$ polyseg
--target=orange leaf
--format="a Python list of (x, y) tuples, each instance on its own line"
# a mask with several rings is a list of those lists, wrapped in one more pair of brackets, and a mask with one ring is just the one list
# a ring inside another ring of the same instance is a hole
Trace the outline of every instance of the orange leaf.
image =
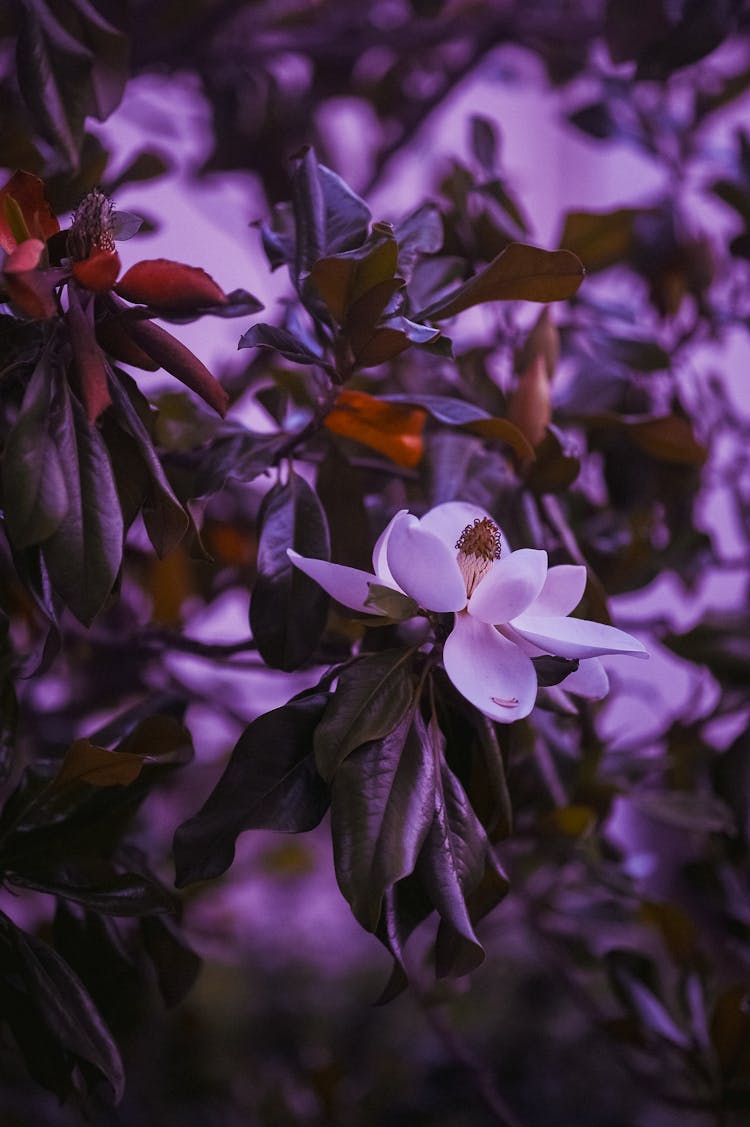
[(202, 269), (164, 259), (143, 260), (132, 266), (125, 274), (115, 289), (118, 294), (131, 302), (145, 304), (157, 308), (176, 311), (189, 310), (208, 305), (226, 305), (229, 299), (207, 272)]
[(325, 419), (325, 425), (330, 431), (354, 440), (382, 453), (399, 465), (412, 468), (418, 464), (423, 454), (422, 432), (427, 414), (421, 409), (385, 402), (363, 392), (354, 390), (344, 390), (339, 393), (335, 405)]
[[(59, 225), (45, 196), (43, 183), (38, 177), (23, 171), (17, 171), (0, 190), (0, 248), (7, 252), (11, 252), (17, 244), (30, 236), (44, 241), (59, 230)], [(19, 217), (24, 230), (20, 232), (17, 226)]]
[(96, 251), (87, 258), (72, 265), (72, 273), (77, 282), (83, 287), (95, 293), (105, 293), (112, 289), (119, 273), (120, 267), (120, 260), (117, 251)]

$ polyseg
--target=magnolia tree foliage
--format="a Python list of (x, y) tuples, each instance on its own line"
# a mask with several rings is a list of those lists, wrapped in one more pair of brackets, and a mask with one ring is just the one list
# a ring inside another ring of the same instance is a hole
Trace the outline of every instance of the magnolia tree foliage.
[[(383, 944), (393, 967), (380, 1001), (411, 991), (429, 1014), (441, 996), (433, 983), (493, 972), (505, 927), (543, 949), (556, 985), (568, 988), (642, 1094), (627, 1115), (652, 1102), (727, 1122), (750, 1107), (747, 804), (747, 614), (713, 615), (677, 634), (667, 606), (623, 630), (610, 602), (668, 578), (689, 604), (707, 577), (747, 573), (746, 422), (732, 404), (732, 372), (702, 355), (737, 339), (747, 352), (748, 138), (740, 127), (717, 156), (712, 130), (750, 87), (750, 63), (742, 5), (659, 4), (637, 16), (626, 3), (559, 5), (342, 5), (184, 4), (177, 30), (167, 6), (106, 3), (21, 0), (0, 23), (12, 63), (0, 76), (7, 107), (0, 159), (9, 172), (0, 193), (0, 731), (2, 876), (0, 1021), (34, 1081), (65, 1099), (121, 1101), (126, 1079), (119, 1042), (141, 1028), (124, 1001), (155, 979), (168, 1006), (187, 996), (200, 970), (175, 886), (196, 902), (221, 879), (231, 883), (238, 836), (254, 829), (303, 834), (328, 819), (337, 884), (359, 925)], [(574, 210), (563, 217), (558, 246), (542, 248), (503, 168), (496, 124), (471, 117), (471, 158), (448, 167), (428, 198), (373, 213), (367, 189), (387, 184), (389, 157), (408, 150), (420, 121), (506, 43), (538, 55), (574, 127), (603, 144), (627, 141), (669, 175), (663, 193), (614, 211)], [(123, 272), (117, 244), (140, 234), (142, 218), (118, 207), (119, 191), (167, 172), (167, 160), (147, 147), (115, 178), (103, 143), (86, 126), (113, 113), (130, 79), (155, 69), (192, 70), (213, 117), (209, 170), (253, 170), (270, 197), (257, 248), (290, 282), (279, 308), (190, 264), (146, 256)], [(344, 91), (369, 109), (371, 182), (340, 159), (320, 108)], [(241, 724), (230, 692), (207, 700), (174, 670), (175, 653), (247, 671), (253, 721)], [(183, 323), (233, 317), (245, 366), (211, 371), (180, 339)], [(520, 1123), (500, 1092), (501, 1065), (479, 1065), (442, 1030), (470, 1082), (465, 1099), (489, 1122)], [(190, 736), (192, 707), (203, 702), (240, 732), (210, 784)], [(249, 591), (244, 640), (196, 639), (189, 615)], [(657, 696), (648, 735), (614, 735), (596, 701), (645, 693)], [(674, 653), (699, 689), (681, 710), (641, 657)], [(727, 246), (703, 225), (706, 200), (738, 220)], [(721, 499), (734, 512), (734, 548), (700, 514)], [(509, 1081), (530, 1123), (554, 1121)], [(261, 706), (260, 670), (279, 687), (280, 707)], [(579, 1123), (605, 1122), (605, 1112), (582, 1101), (569, 1114)], [(464, 315), (481, 307), (485, 332), (467, 344)], [(293, 96), (281, 63), (291, 56), (306, 61)], [(261, 433), (244, 423), (249, 400), (271, 421)], [(299, 1065), (325, 1117), (327, 1096)], [(585, 74), (590, 100), (581, 105), (573, 80)], [(360, 1121), (344, 1108), (325, 1122)], [(698, 183), (704, 212), (683, 185)], [(612, 830), (625, 809), (630, 831)]]

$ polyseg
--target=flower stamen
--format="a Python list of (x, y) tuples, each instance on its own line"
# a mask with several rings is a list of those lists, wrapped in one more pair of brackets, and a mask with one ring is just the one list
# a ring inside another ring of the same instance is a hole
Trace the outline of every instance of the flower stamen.
[(465, 581), (468, 598), (479, 583), (491, 569), (495, 560), (501, 557), (501, 536), (498, 526), (490, 519), (485, 517), (476, 519), (465, 527), (455, 546), (458, 551), (457, 561)]
[(96, 252), (112, 253), (115, 249), (115, 241), (113, 235), (113, 216), (114, 206), (112, 200), (97, 189), (92, 189), (81, 201), (74, 214), (67, 240), (67, 250), (70, 258), (77, 262), (83, 261)]

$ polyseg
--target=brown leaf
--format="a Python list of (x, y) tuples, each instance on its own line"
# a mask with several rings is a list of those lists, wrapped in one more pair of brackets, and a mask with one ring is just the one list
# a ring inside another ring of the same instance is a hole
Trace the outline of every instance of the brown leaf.
[(584, 268), (577, 256), (568, 250), (550, 251), (520, 243), (511, 243), (485, 268), (456, 290), (421, 313), (415, 318), (438, 320), (454, 316), (466, 309), (487, 302), (499, 300), (523, 300), (547, 302), (566, 299), (574, 295), (582, 282), (585, 272)]

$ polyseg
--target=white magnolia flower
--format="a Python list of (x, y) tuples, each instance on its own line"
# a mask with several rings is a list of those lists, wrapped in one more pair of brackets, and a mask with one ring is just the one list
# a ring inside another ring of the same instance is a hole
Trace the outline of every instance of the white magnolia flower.
[(372, 583), (409, 595), (424, 611), (455, 614), (453, 627), (444, 645), (443, 662), (448, 675), (458, 691), (484, 713), (499, 722), (508, 722), (527, 716), (535, 704), (538, 678), (531, 658), (544, 654), (582, 660), (579, 668), (562, 682), (564, 689), (595, 699), (607, 694), (608, 678), (597, 657), (605, 653), (649, 657), (641, 643), (625, 632), (596, 622), (567, 617), (583, 596), (587, 574), (584, 566), (560, 565), (548, 568), (546, 551), (525, 548), (503, 554), (501, 531), (486, 511), (465, 502), (450, 502), (434, 507), (420, 519), (404, 510), (396, 514), (379, 538), (373, 550), (373, 574), (287, 551), (291, 561), (341, 603), (362, 613), (379, 613), (370, 601)]

